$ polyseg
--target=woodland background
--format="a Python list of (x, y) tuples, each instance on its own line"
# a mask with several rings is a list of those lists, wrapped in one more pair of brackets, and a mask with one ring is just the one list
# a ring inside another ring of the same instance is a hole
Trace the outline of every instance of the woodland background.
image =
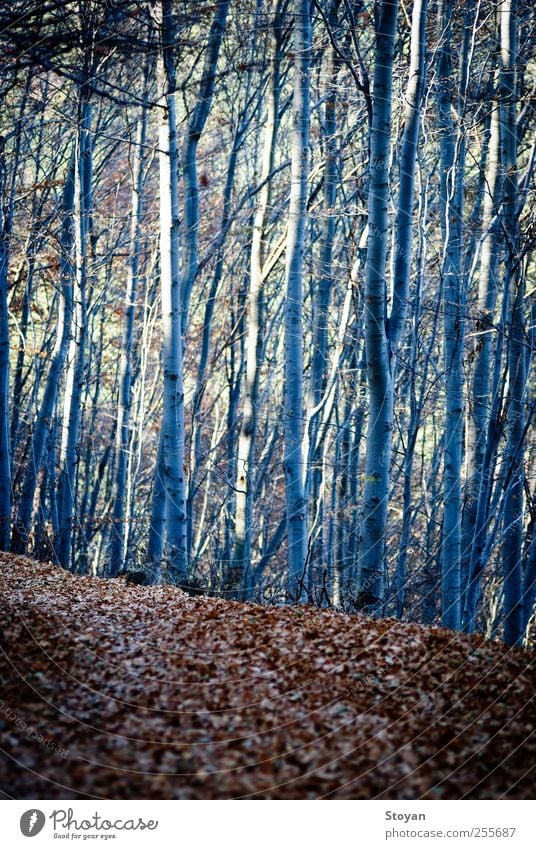
[(297, 602), (445, 625), (519, 644), (530, 640), (536, 587), (534, 215), (535, 33), (531, 4), (522, 0), (376, 0), (222, 0), (216, 4), (178, 0), (46, 0), (36, 4), (14, 0), (0, 9), (0, 545), (4, 550), (58, 563), (73, 573), (177, 584), (191, 592), (278, 604)]

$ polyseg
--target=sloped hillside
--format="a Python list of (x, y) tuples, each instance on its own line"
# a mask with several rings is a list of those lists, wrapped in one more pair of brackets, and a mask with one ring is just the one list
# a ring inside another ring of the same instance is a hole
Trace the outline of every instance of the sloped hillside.
[(439, 629), (345, 615), (305, 607), (277, 609), (204, 598), (192, 598), (170, 587), (138, 588), (123, 582), (71, 576), (58, 568), (7, 555), (0, 555), (0, 582), (2, 635), (0, 737), (2, 751), (0, 787), (5, 796), (20, 798), (218, 798), (241, 797), (268, 798), (532, 798), (536, 789), (535, 762), (534, 655)]

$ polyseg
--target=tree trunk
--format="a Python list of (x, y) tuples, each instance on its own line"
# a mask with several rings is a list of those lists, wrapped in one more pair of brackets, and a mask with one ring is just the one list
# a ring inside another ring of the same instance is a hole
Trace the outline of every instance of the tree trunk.
[[(323, 474), (323, 446), (317, 443), (319, 424), (319, 406), (326, 387), (329, 360), (328, 353), (328, 316), (331, 293), (334, 281), (333, 266), (333, 253), (337, 219), (336, 214), (336, 200), (340, 166), (337, 145), (337, 77), (341, 62), (332, 44), (327, 55), (324, 119), (322, 130), (324, 138), (323, 216), (318, 275), (318, 282), (313, 289), (313, 312), (312, 349), (309, 385), (307, 395), (307, 410), (305, 430), (304, 458), (307, 468), (305, 491), (312, 517), (318, 517), (317, 525), (323, 522), (322, 499), (320, 493)], [(311, 566), (319, 576), (323, 573), (323, 547), (317, 533), (316, 538), (309, 538), (309, 557)], [(329, 22), (331, 32), (336, 31), (338, 20), (337, 13), (338, 1), (330, 3)]]
[(403, 330), (406, 316), (411, 267), (415, 170), (419, 135), (421, 104), (424, 88), (426, 69), (426, 34), (427, 0), (416, 0), (413, 7), (412, 19), (409, 76), (406, 92), (403, 136), (399, 167), (399, 184), (395, 234), (395, 246), (393, 300), (389, 323), (389, 339), (393, 353), (397, 350)]
[(131, 439), (131, 428), (130, 423), (132, 399), (132, 359), (141, 245), (141, 229), (143, 210), (144, 159), (147, 118), (147, 111), (144, 107), (138, 120), (134, 150), (133, 176), (130, 231), (129, 260), (119, 383), (119, 392), (117, 413), (116, 450), (111, 534), (108, 550), (108, 572), (112, 577), (116, 576), (123, 570), (126, 554), (126, 541), (128, 537), (128, 527), (125, 522), (126, 489), (128, 461)]
[(453, 4), (452, 0), (442, 0), (438, 12), (438, 25), (439, 49), (437, 98), (440, 134), (440, 205), (443, 242), (443, 256), (442, 260), (444, 317), (445, 419), (444, 474), (443, 484), (444, 512), (441, 556), (442, 570), (442, 625), (458, 629), (460, 624), (461, 491), (461, 472), (464, 404), (463, 399), (463, 369), (462, 365), (464, 328), (462, 308), (461, 265), (461, 167), (459, 163), (453, 114), (453, 98), (451, 24)]
[(178, 154), (175, 103), (175, 72), (172, 52), (175, 34), (171, 0), (161, 0), (162, 26), (162, 56), (159, 63), (159, 80), (161, 95), (161, 120), (159, 136), (160, 194), (160, 261), (163, 339), (162, 355), (164, 379), (162, 427), (163, 455), (163, 472), (166, 500), (167, 556), (169, 560), (169, 577), (174, 582), (186, 581), (187, 571), (186, 480), (185, 475), (183, 365), (181, 327), (181, 297), (179, 259)]
[(68, 170), (63, 193), (60, 274), (61, 293), (58, 303), (58, 315), (55, 346), (42, 401), (34, 426), (16, 522), (13, 529), (12, 550), (17, 553), (25, 553), (31, 528), (35, 491), (55, 413), (60, 383), (69, 346), (73, 317), (73, 222), (74, 204), (75, 164), (74, 159)]
[(59, 484), (59, 535), (55, 545), (57, 561), (66, 569), (72, 566), (72, 539), (73, 529), (82, 395), (86, 368), (87, 318), (87, 244), (90, 214), (92, 203), (92, 136), (91, 131), (92, 109), (83, 88), (80, 100), (80, 126), (77, 142), (75, 169), (74, 213), (75, 225), (75, 245), (76, 263), (73, 320), (69, 356), (69, 365), (66, 382), (60, 460), (62, 468)]
[(221, 47), (230, 0), (222, 0), (217, 5), (208, 40), (200, 85), (196, 102), (186, 129), (183, 150), (184, 214), (184, 267), (181, 294), (182, 303), (181, 324), (182, 335), (186, 336), (191, 296), (198, 266), (199, 190), (197, 172), (197, 147), (209, 114), (215, 86), (219, 53)]
[(303, 271), (309, 155), (310, 94), (311, 26), (309, 0), (294, 0), (294, 67), (293, 122), (291, 161), (291, 186), (286, 255), (285, 354), (284, 423), (284, 459), (288, 548), (288, 593), (291, 600), (296, 601), (303, 599), (307, 551), (307, 506), (305, 501), (302, 447), (303, 387), (303, 332), (302, 325)]
[(7, 191), (6, 166), (4, 147), (4, 139), (0, 138), (0, 270), (0, 549), (8, 552), (10, 543), (11, 519), (11, 477), (9, 411), (10, 342), (9, 337), (8, 293), (9, 247), (10, 231)]
[(503, 218), (506, 237), (506, 274), (505, 285), (509, 291), (510, 307), (508, 352), (509, 398), (507, 421), (507, 441), (505, 459), (512, 471), (507, 490), (503, 519), (504, 539), (502, 548), (504, 583), (504, 637), (506, 644), (521, 645), (523, 635), (522, 574), (522, 557), (524, 458), (525, 400), (526, 374), (524, 303), (524, 279), (519, 266), (519, 236), (517, 215), (518, 193), (517, 160), (516, 91), (517, 31), (516, 0), (502, 0), (500, 7), (501, 67), (501, 105), (503, 136), (503, 163), (504, 177)]
[(166, 522), (166, 495), (164, 461), (163, 436), (161, 432), (158, 444), (157, 460), (153, 482), (149, 536), (147, 548), (147, 571), (149, 583), (159, 583), (161, 576), (162, 562), (164, 551), (165, 528)]
[(269, 90), (260, 180), (262, 188), (259, 193), (253, 223), (250, 259), (250, 283), (248, 303), (244, 399), (238, 446), (235, 521), (235, 543), (229, 581), (232, 591), (237, 592), (243, 584), (251, 567), (252, 504), (253, 496), (252, 476), (254, 463), (258, 413), (259, 375), (262, 359), (263, 337), (262, 327), (263, 317), (263, 268), (265, 257), (265, 230), (271, 202), (272, 175), (279, 121), (281, 43), (282, 37), (282, 18), (279, 10), (280, 0), (274, 0), (271, 45), (271, 56)]
[(359, 551), (358, 606), (370, 612), (379, 613), (384, 601), (384, 562), (390, 470), (393, 404), (393, 390), (386, 322), (386, 286), (385, 273), (388, 229), (389, 173), (389, 161), (391, 126), (393, 64), (398, 6), (397, 0), (386, 0), (378, 3), (376, 17), (376, 44), (373, 98), (373, 119), (370, 148), (368, 209), (369, 213), (364, 313), (369, 402), (362, 518), (360, 532)]
[[(497, 429), (495, 421), (490, 432), (490, 412), (496, 407), (496, 398), (492, 399), (490, 405), (491, 389), (492, 358), (495, 339), (494, 323), (498, 286), (498, 212), (501, 176), (500, 151), (500, 105), (495, 99), (492, 105), (485, 194), (483, 203), (481, 255), (477, 306), (476, 339), (472, 386), (471, 410), (467, 425), (467, 481), (463, 520), (463, 551), (469, 561), (464, 616), (464, 627), (470, 634), (474, 630), (478, 589), (481, 566), (481, 541), (485, 533), (483, 510), (484, 503), (479, 507), (479, 501), (485, 493), (483, 501), (487, 504), (490, 481), (489, 475), (491, 455), (487, 445), (488, 433), (495, 437)], [(499, 359), (502, 352), (502, 339), (497, 340)]]

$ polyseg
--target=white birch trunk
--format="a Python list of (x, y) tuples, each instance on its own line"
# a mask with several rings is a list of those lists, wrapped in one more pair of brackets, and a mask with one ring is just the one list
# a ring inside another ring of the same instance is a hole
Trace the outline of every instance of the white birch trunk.
[(187, 576), (186, 482), (185, 471), (183, 365), (181, 327), (181, 301), (179, 259), (179, 220), (178, 187), (179, 162), (175, 105), (175, 75), (172, 53), (174, 29), (171, 0), (161, 0), (163, 49), (159, 70), (162, 109), (159, 133), (160, 212), (160, 266), (163, 338), (162, 357), (164, 378), (162, 428), (163, 460), (162, 470), (166, 497), (166, 524), (167, 556), (169, 560), (169, 577), (174, 582), (184, 582)]

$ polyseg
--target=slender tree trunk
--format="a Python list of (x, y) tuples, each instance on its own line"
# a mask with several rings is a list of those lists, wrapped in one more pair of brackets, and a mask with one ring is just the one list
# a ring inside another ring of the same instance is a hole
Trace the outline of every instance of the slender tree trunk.
[[(160, 261), (163, 339), (162, 355), (164, 375), (162, 430), (163, 456), (162, 470), (166, 495), (167, 554), (169, 561), (169, 576), (173, 582), (184, 582), (187, 577), (186, 475), (185, 468), (183, 363), (181, 329), (181, 297), (179, 259), (178, 154), (175, 103), (175, 72), (173, 54), (175, 31), (171, 0), (161, 0), (162, 28), (162, 56), (159, 63), (159, 81), (162, 100), (161, 119), (159, 136), (160, 194)], [(155, 488), (154, 497), (158, 497), (158, 488)]]
[(58, 315), (55, 345), (42, 401), (34, 427), (19, 505), (17, 520), (13, 527), (12, 550), (17, 553), (25, 553), (31, 528), (35, 491), (54, 417), (61, 378), (68, 351), (73, 319), (73, 228), (75, 169), (74, 159), (68, 170), (63, 194), (62, 211), (63, 218), (61, 238), (60, 280), (61, 292), (58, 304)]
[(117, 415), (116, 451), (111, 536), (108, 549), (109, 564), (108, 571), (111, 576), (116, 576), (122, 571), (126, 554), (126, 542), (128, 535), (128, 526), (125, 521), (126, 488), (128, 461), (131, 441), (132, 369), (132, 359), (141, 245), (141, 229), (143, 210), (144, 159), (147, 118), (147, 109), (143, 107), (137, 125), (134, 152), (129, 260), (119, 383), (119, 391)]
[(259, 376), (262, 361), (263, 339), (263, 268), (265, 257), (265, 230), (271, 202), (272, 183), (270, 177), (273, 171), (279, 122), (281, 44), (282, 36), (282, 18), (279, 10), (280, 0), (274, 0), (271, 46), (270, 78), (261, 172), (262, 189), (259, 193), (253, 223), (250, 263), (250, 283), (248, 303), (244, 399), (238, 446), (236, 491), (235, 542), (232, 567), (229, 577), (230, 588), (235, 592), (242, 586), (251, 567), (252, 502), (253, 496), (252, 476), (254, 464), (258, 414)]
[[(249, 274), (246, 273), (239, 294), (236, 310), (232, 307), (230, 318), (231, 332), (229, 350), (229, 363), (227, 371), (228, 392), (227, 431), (226, 441), (227, 477), (230, 483), (225, 514), (223, 562), (221, 573), (221, 586), (225, 587), (229, 582), (229, 571), (233, 565), (234, 528), (236, 513), (236, 489), (234, 485), (237, 477), (239, 431), (237, 424), (243, 374), (245, 370), (246, 361), (245, 354), (246, 321), (245, 308), (249, 285)], [(251, 580), (248, 580), (241, 597), (248, 598), (251, 591)]]
[(500, 8), (501, 66), (501, 106), (502, 110), (504, 186), (503, 209), (504, 230), (506, 235), (506, 284), (510, 297), (509, 340), (508, 345), (509, 400), (507, 419), (508, 433), (505, 458), (512, 470), (506, 496), (503, 521), (504, 525), (502, 553), (504, 577), (504, 637), (506, 644), (521, 645), (523, 635), (522, 574), (523, 491), (524, 479), (524, 448), (526, 368), (524, 306), (524, 279), (520, 270), (517, 212), (518, 198), (516, 104), (517, 18), (516, 0), (502, 0)]
[[(404, 329), (409, 294), (413, 233), (414, 183), (420, 124), (420, 115), (426, 69), (426, 34), (427, 0), (417, 0), (413, 6), (411, 35), (409, 76), (406, 94), (403, 136), (399, 167), (399, 186), (397, 212), (395, 228), (395, 253), (393, 267), (393, 301), (389, 323), (389, 339), (392, 351), (396, 355)], [(417, 334), (411, 333), (410, 371), (411, 398), (409, 435), (405, 455), (403, 525), (396, 571), (397, 615), (402, 617), (405, 595), (406, 571), (406, 555), (410, 529), (411, 483), (412, 476), (414, 449), (417, 436), (418, 422), (415, 392), (415, 370), (417, 366)], [(418, 321), (417, 311), (420, 307), (420, 286), (415, 301), (414, 328)], [(417, 274), (420, 281), (421, 272), (420, 267)], [(394, 373), (396, 360), (392, 368)]]
[(161, 433), (159, 440), (151, 504), (151, 513), (148, 544), (147, 549), (147, 569), (148, 581), (155, 584), (160, 582), (164, 548), (166, 517), (166, 495), (163, 438)]
[[(502, 431), (501, 423), (504, 397), (504, 377), (501, 377), (502, 365), (503, 341), (507, 324), (508, 292), (504, 292), (496, 349), (495, 351), (491, 397), (492, 401), (488, 419), (485, 446), (477, 505), (468, 576), (464, 613), (465, 629), (472, 634), (476, 624), (476, 615), (480, 589), (480, 580), (487, 561), (486, 551), (488, 524), (494, 512), (491, 503), (492, 490), (497, 457)], [(496, 488), (500, 489), (498, 481)]]
[[(403, 615), (406, 596), (406, 569), (414, 512), (412, 508), (413, 490), (413, 472), (416, 444), (428, 387), (427, 380), (430, 367), (430, 359), (432, 351), (436, 344), (439, 314), (439, 299), (434, 313), (430, 339), (425, 352), (421, 375), (418, 374), (419, 341), (422, 327), (422, 297), (425, 280), (426, 237), (425, 233), (428, 220), (428, 182), (423, 180), (421, 185), (419, 214), (420, 228), (420, 236), (417, 260), (417, 275), (414, 298), (409, 356), (409, 418), (403, 464), (404, 469), (402, 525), (396, 569), (396, 613), (399, 618)], [(420, 391), (417, 390), (417, 380), (419, 375), (421, 381)]]
[(59, 485), (59, 535), (55, 544), (56, 556), (59, 564), (69, 569), (72, 564), (72, 547), (81, 409), (82, 396), (86, 366), (87, 320), (87, 245), (90, 213), (92, 204), (92, 136), (91, 131), (92, 107), (83, 88), (80, 100), (80, 124), (76, 149), (74, 206), (76, 266), (73, 319), (69, 357), (69, 366), (66, 381), (60, 462), (62, 467)]
[[(20, 335), (25, 341), (31, 313), (31, 309), (36, 262), (37, 257), (44, 241), (43, 236), (39, 232), (39, 223), (44, 209), (46, 194), (36, 192), (32, 201), (31, 220), (26, 252), (26, 275), (20, 323)], [(11, 423), (11, 457), (16, 458), (20, 425), (20, 417), (24, 379), (25, 345), (21, 343), (17, 355), (13, 378), (13, 405)], [(34, 176), (35, 183), (39, 183), (42, 173), (43, 140), (46, 123), (45, 116), (49, 86), (47, 77), (39, 110), (39, 129), (37, 135)], [(31, 85), (32, 75), (30, 74), (27, 81), (26, 91), (21, 103), (20, 118), (22, 119), (28, 93)], [(20, 119), (19, 126), (23, 123)]]
[(525, 632), (528, 626), (533, 613), (536, 600), (536, 534), (534, 534), (527, 552), (525, 564), (523, 592), (523, 631)]
[[(488, 500), (490, 453), (486, 445), (489, 431), (490, 413), (496, 407), (495, 398), (491, 399), (493, 352), (495, 338), (494, 324), (498, 285), (498, 215), (501, 176), (500, 153), (500, 106), (495, 100), (492, 105), (485, 194), (483, 203), (482, 226), (482, 237), (476, 327), (476, 339), (472, 386), (472, 407), (467, 426), (467, 481), (463, 520), (463, 552), (469, 561), (464, 618), (464, 627), (470, 633), (474, 630), (479, 576), (475, 572), (475, 557), (472, 553), (485, 533), (485, 528), (480, 526), (483, 517), (482, 506), (479, 512), (479, 499), (485, 491), (485, 504)], [(501, 340), (497, 340), (498, 354), (502, 352)], [(491, 434), (496, 435), (497, 427), (494, 421)], [(476, 560), (480, 561), (481, 549)]]
[(8, 288), (10, 223), (11, 216), (8, 207), (5, 151), (4, 150), (4, 139), (0, 138), (0, 271), (0, 550), (9, 551), (11, 524), (11, 468), (9, 410), (10, 343), (9, 339)]
[[(0, 550), (9, 550), (11, 529), (12, 489), (12, 455), (11, 451), (9, 397), (10, 369), (10, 351), (8, 298), (10, 250), (15, 200), (15, 182), (18, 176), (23, 134), (23, 122), (33, 74), (29, 73), (16, 121), (14, 150), (11, 156), (11, 171), (9, 181), (8, 176), (4, 136), (0, 136)], [(14, 398), (16, 404), (20, 403), (20, 398)]]
[(427, 0), (416, 0), (413, 7), (412, 19), (409, 76), (405, 100), (404, 126), (399, 168), (399, 185), (395, 235), (393, 303), (389, 323), (389, 339), (392, 350), (396, 352), (403, 331), (407, 308), (411, 267), (415, 170), (419, 135), (421, 105), (424, 89), (426, 69), (426, 34)]
[(463, 369), (462, 365), (464, 325), (462, 309), (461, 236), (461, 167), (459, 163), (453, 114), (453, 96), (451, 26), (453, 0), (440, 0), (438, 26), (439, 49), (437, 99), (440, 133), (440, 198), (443, 251), (444, 333), (445, 403), (444, 512), (441, 556), (442, 570), (442, 624), (458, 630), (461, 621), (460, 610), (461, 575), (460, 570), (461, 544), (461, 473), (464, 405), (463, 398)]
[(183, 237), (184, 241), (184, 267), (181, 294), (182, 303), (181, 324), (182, 335), (186, 336), (191, 296), (198, 267), (199, 190), (197, 171), (197, 147), (209, 114), (216, 81), (218, 59), (224, 32), (230, 0), (222, 0), (216, 5), (216, 10), (208, 38), (201, 81), (195, 106), (189, 119), (185, 135), (183, 151), (184, 211)]
[[(106, 312), (103, 303), (99, 310), (91, 310), (88, 337), (87, 373), (93, 379), (85, 381), (85, 390), (82, 408), (82, 433), (81, 442), (85, 447), (84, 457), (79, 460), (77, 467), (78, 512), (77, 533), (74, 543), (77, 555), (76, 574), (89, 574), (89, 546), (96, 533), (95, 512), (97, 501), (91, 497), (94, 467), (98, 470), (97, 482), (93, 485), (93, 493), (100, 488), (103, 479), (105, 483), (103, 500), (107, 506), (112, 498), (109, 484), (111, 480), (109, 458), (113, 455), (112, 448), (114, 444), (117, 422), (113, 420), (109, 442), (104, 451), (100, 463), (96, 463), (99, 408), (99, 401), (103, 384), (103, 352), (105, 336)], [(109, 538), (110, 526), (109, 520), (103, 526), (99, 542), (99, 550), (106, 551), (105, 539)], [(106, 573), (107, 563), (101, 561), (99, 552), (98, 566), (100, 575)], [(110, 279), (111, 268), (109, 263), (105, 273), (105, 287)], [(95, 260), (93, 256), (92, 261), (95, 268)]]
[(286, 255), (285, 353), (284, 424), (284, 458), (288, 548), (288, 594), (294, 602), (303, 598), (307, 551), (307, 506), (305, 501), (302, 447), (303, 387), (303, 331), (302, 324), (303, 272), (309, 155), (310, 94), (311, 26), (309, 0), (294, 0), (294, 77), (292, 149), (291, 160), (291, 187)]
[(389, 173), (389, 160), (391, 125), (393, 63), (398, 7), (397, 0), (386, 0), (377, 4), (376, 21), (376, 44), (373, 98), (373, 120), (370, 145), (369, 190), (368, 210), (369, 214), (365, 293), (365, 332), (369, 405), (362, 518), (360, 532), (358, 606), (370, 612), (380, 613), (384, 599), (384, 563), (390, 469), (393, 407), (393, 390), (386, 322), (386, 258), (388, 229)]
[(224, 272), (224, 262), (225, 256), (223, 235), (228, 229), (232, 210), (231, 209), (237, 162), (246, 124), (247, 96), (241, 118), (235, 130), (227, 170), (227, 175), (223, 195), (223, 203), (220, 244), (218, 249), (216, 262), (205, 307), (199, 362), (195, 391), (192, 406), (191, 468), (187, 504), (188, 526), (188, 553), (190, 559), (193, 534), (195, 500), (198, 488), (198, 476), (202, 460), (202, 405), (206, 387), (206, 379), (210, 348), (212, 324), (217, 303), (217, 297)]
[[(339, 159), (337, 147), (337, 77), (340, 66), (340, 60), (332, 44), (328, 52), (326, 73), (325, 106), (323, 128), (325, 157), (323, 187), (323, 216), (319, 264), (318, 282), (313, 289), (313, 321), (311, 366), (306, 405), (307, 409), (303, 455), (307, 465), (305, 485), (306, 498), (308, 499), (311, 516), (317, 516), (320, 524), (324, 521), (320, 493), (322, 483), (323, 455), (323, 446), (317, 443), (319, 424), (319, 406), (326, 387), (328, 367), (328, 316), (331, 293), (334, 281), (333, 266), (333, 255), (337, 218), (335, 210), (339, 172)], [(311, 538), (309, 543), (311, 567), (320, 575), (323, 569), (323, 548), (317, 534), (317, 541)], [(338, 18), (337, 13), (338, 1), (331, 3), (329, 15), (330, 30), (337, 31)]]

